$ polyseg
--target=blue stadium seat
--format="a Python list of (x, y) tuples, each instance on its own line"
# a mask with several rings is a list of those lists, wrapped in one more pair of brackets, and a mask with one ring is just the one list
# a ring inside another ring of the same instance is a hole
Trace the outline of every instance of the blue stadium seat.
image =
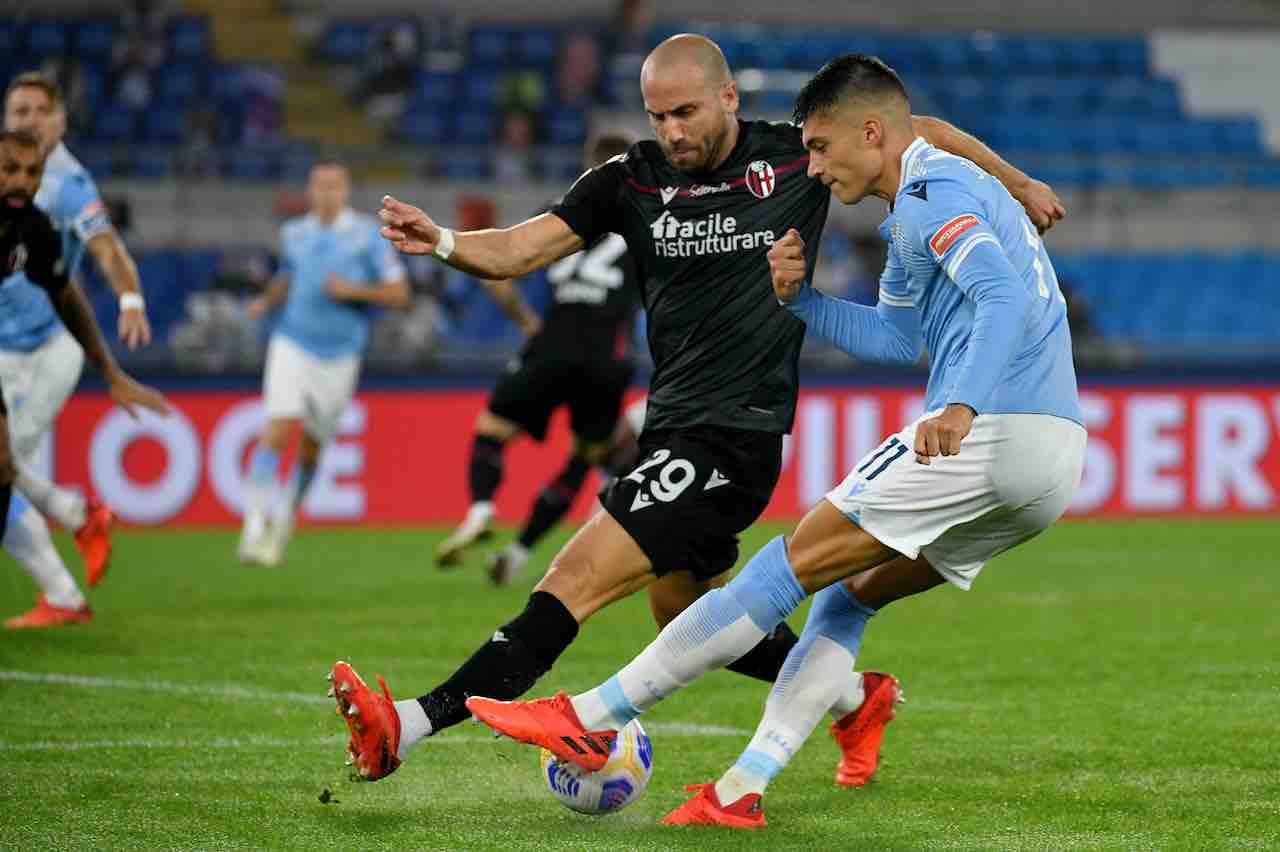
[(172, 148), (152, 148), (132, 147), (128, 157), (130, 175), (137, 178), (154, 179), (167, 179), (173, 175)]
[(95, 108), (90, 135), (93, 140), (103, 142), (118, 142), (127, 141), (133, 138), (137, 121), (135, 113), (119, 105), (109, 103)]
[(1087, 38), (1069, 38), (1062, 41), (1062, 52), (1061, 56), (1062, 70), (1069, 73), (1080, 74), (1098, 74), (1107, 70), (1102, 48), (1098, 40)]
[(58, 56), (68, 53), (71, 44), (70, 31), (71, 27), (62, 20), (47, 18), (33, 19), (27, 27), (26, 42), (26, 51), (29, 57), (40, 59), (53, 56)]
[(265, 150), (238, 148), (230, 151), (223, 163), (223, 175), (229, 179), (260, 182), (276, 179), (280, 172), (280, 157), (278, 151), (269, 149)]
[(110, 58), (117, 34), (116, 22), (110, 18), (90, 18), (81, 22), (75, 33), (74, 42), (74, 52), (78, 59), (85, 60), (91, 59), (104, 61)]
[(553, 110), (547, 114), (545, 119), (547, 142), (554, 145), (579, 145), (585, 140), (587, 133), (587, 121), (583, 111), (575, 109), (566, 108)]
[(495, 135), (495, 115), (493, 111), (480, 108), (462, 110), (456, 115), (453, 136), (454, 141), (465, 144), (486, 144), (492, 141)]
[(157, 95), (159, 100), (171, 103), (191, 104), (201, 93), (202, 87), (201, 74), (198, 66), (192, 65), (175, 64), (165, 66), (157, 72)]
[(23, 54), (23, 42), (21, 29), (15, 20), (8, 18), (0, 18), (0, 58), (7, 60), (15, 59)]
[(428, 104), (441, 105), (453, 103), (457, 98), (461, 85), (458, 75), (450, 72), (424, 72), (417, 73), (415, 81), (414, 96), (416, 102)]
[(157, 102), (143, 112), (142, 135), (146, 142), (151, 143), (176, 144), (183, 139), (185, 132), (185, 115), (182, 109), (176, 106)]
[(242, 94), (243, 84), (243, 76), (241, 67), (232, 63), (220, 63), (212, 66), (207, 74), (207, 87), (209, 96), (216, 101), (221, 102), (238, 100)]
[(370, 28), (365, 24), (338, 20), (329, 23), (320, 41), (320, 52), (326, 60), (336, 64), (355, 64), (363, 58)]
[(95, 179), (101, 181), (117, 176), (115, 157), (110, 149), (90, 146), (78, 147), (75, 152), (76, 157)]
[(1142, 36), (1134, 38), (1126, 38), (1104, 39), (1099, 42), (1103, 62), (1108, 69), (1114, 73), (1144, 76), (1149, 73), (1150, 66), (1148, 40)]
[(410, 108), (400, 120), (399, 133), (406, 142), (424, 145), (437, 145), (448, 141), (451, 131), (448, 118), (443, 112), (435, 108), (428, 106), (424, 108)]
[(1245, 181), (1247, 185), (1267, 189), (1280, 189), (1280, 160), (1271, 160), (1258, 163), (1247, 168), (1245, 172)]
[(555, 63), (559, 44), (559, 33), (554, 29), (542, 27), (535, 27), (520, 30), (516, 35), (514, 42), (514, 57), (516, 62), (523, 66), (550, 67)]
[(512, 32), (506, 28), (487, 26), (473, 27), (468, 38), (468, 65), (474, 67), (501, 67), (507, 65), (511, 59)]
[(481, 153), (454, 149), (446, 156), (442, 157), (439, 164), (441, 175), (447, 179), (465, 181), (480, 181), (489, 179), (490, 172), (488, 157)]
[(1214, 146), (1222, 153), (1231, 155), (1256, 154), (1262, 153), (1261, 130), (1258, 120), (1252, 117), (1240, 117), (1242, 118), (1217, 119), (1209, 123), (1213, 137)]
[(204, 60), (210, 55), (212, 46), (212, 37), (207, 19), (203, 17), (182, 15), (171, 18), (166, 27), (169, 56), (170, 61), (187, 62)]
[(463, 87), (465, 102), (469, 105), (492, 105), (497, 97), (500, 77), (498, 73), (490, 70), (478, 70), (468, 69), (463, 76)]

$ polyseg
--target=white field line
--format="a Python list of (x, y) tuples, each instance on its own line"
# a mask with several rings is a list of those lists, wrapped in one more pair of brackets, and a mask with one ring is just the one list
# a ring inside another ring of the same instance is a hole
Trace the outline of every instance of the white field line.
[[(0, 682), (8, 681), (73, 687), (162, 692), (178, 695), (192, 695), (239, 700), (249, 699), (277, 703), (331, 704), (332, 700), (321, 694), (251, 689), (227, 684), (187, 684), (155, 679), (126, 679), (47, 672), (0, 670)], [(94, 748), (201, 748), (224, 749), (265, 747), (305, 747), (340, 743), (343, 739), (307, 740), (264, 738), (221, 738), (202, 742), (180, 740), (56, 741), (19, 744), (0, 742), (0, 750), (24, 750)], [(679, 737), (738, 737), (751, 735), (751, 730), (728, 726), (656, 721), (645, 723), (645, 727), (654, 734)], [(493, 737), (444, 733), (431, 739), (433, 745), (491, 742)]]

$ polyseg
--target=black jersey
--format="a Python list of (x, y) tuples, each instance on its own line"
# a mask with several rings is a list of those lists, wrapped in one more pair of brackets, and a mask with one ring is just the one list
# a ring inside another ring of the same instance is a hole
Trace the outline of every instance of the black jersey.
[[(62, 255), (62, 243), (49, 218), (31, 203), (18, 210), (0, 202), (0, 280), (6, 280), (17, 272), (23, 271), (29, 280), (47, 290), (52, 299), (69, 281)], [(0, 305), (7, 303), (7, 298), (0, 297)]]
[(726, 161), (713, 172), (693, 178), (672, 167), (655, 141), (644, 141), (580, 177), (562, 202), (551, 210), (589, 244), (610, 231), (623, 236), (638, 270), (641, 299), (648, 314), (648, 338), (654, 364), (645, 429), (662, 429), (709, 425), (777, 433), (791, 430), (798, 394), (798, 361), (805, 325), (777, 303), (766, 255), (773, 242), (794, 226), (804, 238), (809, 269), (813, 268), (830, 201), (826, 186), (806, 176), (808, 158), (798, 128), (786, 123), (739, 122), (739, 139)]
[(543, 318), (541, 331), (529, 341), (524, 350), (525, 355), (557, 361), (596, 363), (629, 358), (631, 327), (638, 301), (635, 265), (628, 254), (626, 242), (618, 234), (604, 234), (589, 242), (587, 247), (550, 265), (546, 272), (552, 291), (552, 304)]

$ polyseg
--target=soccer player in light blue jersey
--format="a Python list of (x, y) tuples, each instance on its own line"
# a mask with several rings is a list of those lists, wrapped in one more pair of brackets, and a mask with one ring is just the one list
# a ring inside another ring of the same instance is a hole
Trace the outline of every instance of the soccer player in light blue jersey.
[[(830, 62), (801, 90), (795, 116), (810, 156), (808, 171), (846, 205), (873, 195), (889, 200), (892, 211), (882, 230), (890, 244), (878, 305), (872, 309), (814, 292), (800, 234), (790, 230), (769, 252), (774, 289), (781, 303), (814, 331), (858, 359), (914, 364), (925, 346), (931, 355), (925, 415), (875, 449), (786, 536), (770, 541), (727, 586), (709, 592), (670, 623), (638, 657), (599, 687), (574, 697), (510, 703), (471, 698), (466, 707), (500, 731), (550, 749), (560, 757), (594, 768), (583, 738), (617, 729), (696, 677), (736, 659), (816, 592), (805, 629), (782, 669), (753, 740), (731, 770), (666, 817), (670, 824), (713, 824), (751, 828), (765, 825), (760, 796), (822, 717), (856, 657), (866, 623), (881, 607), (947, 582), (967, 590), (987, 560), (1041, 533), (1063, 514), (1081, 475), (1086, 438), (1076, 385), (1066, 313), (1049, 258), (1025, 212), (1000, 183), (969, 161), (934, 148), (913, 132), (908, 96), (895, 73), (876, 58), (851, 54)], [(898, 690), (887, 688), (866, 722), (883, 724)]]
[[(334, 436), (341, 416), (354, 394), (362, 355), (368, 339), (371, 310), (376, 306), (407, 308), (412, 297), (404, 267), (396, 250), (379, 236), (380, 221), (349, 209), (350, 179), (345, 165), (331, 160), (313, 165), (308, 182), (309, 214), (286, 222), (281, 229), (281, 270), (262, 296), (249, 305), (250, 316), (259, 317), (283, 304), (283, 314), (268, 347), (264, 378), (265, 428), (250, 461), (244, 521), (239, 553), (243, 561), (272, 565), (279, 563), (293, 528), (296, 513), (315, 474), (322, 446)], [(299, 424), (302, 428), (298, 458), (284, 495), (277, 494), (280, 459)]]
[[(88, 585), (95, 586), (108, 570), (113, 513), (107, 504), (53, 484), (38, 472), (36, 461), (39, 445), (78, 382), (85, 357), (80, 346), (62, 325), (46, 293), (19, 271), (0, 282), (0, 376), (10, 410), (10, 431), (16, 466), (16, 489), (3, 546), (35, 580), (42, 593), (36, 608), (12, 626), (39, 626), (85, 620), (89, 612), (86, 600), (52, 544), (45, 518), (50, 517), (75, 534), (75, 542), (83, 557)], [(63, 98), (56, 84), (36, 72), (17, 75), (6, 88), (4, 108), (5, 130), (29, 132), (37, 138), (46, 161), (44, 175), (34, 201), (37, 207), (48, 215), (61, 235), (64, 261), (72, 278), (84, 254), (92, 254), (120, 301), (119, 336), (131, 348), (150, 342), (150, 331), (135, 263), (114, 229), (91, 176), (62, 143), (66, 121)]]

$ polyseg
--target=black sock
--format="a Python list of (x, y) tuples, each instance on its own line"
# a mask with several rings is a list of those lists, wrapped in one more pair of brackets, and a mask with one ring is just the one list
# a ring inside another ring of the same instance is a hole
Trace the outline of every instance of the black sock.
[(500, 484), (503, 473), (503, 442), (489, 436), (478, 434), (474, 438), (469, 467), (469, 483), (472, 502), (490, 501)]
[[(13, 486), (11, 482), (0, 486), (0, 540), (2, 540), (7, 530), (7, 523)], [(0, 418), (0, 424), (4, 423), (4, 418)]]
[(523, 612), (501, 628), (446, 681), (431, 692), (418, 699), (430, 722), (434, 733), (466, 720), (470, 715), (465, 706), (466, 698), (473, 695), (505, 700), (518, 698), (532, 687), (539, 677), (548, 671), (577, 635), (580, 626), (556, 596), (538, 590), (531, 595)]
[(526, 548), (531, 548), (566, 514), (579, 491), (591, 466), (587, 461), (576, 455), (571, 456), (565, 467), (552, 482), (543, 489), (536, 500), (524, 529), (519, 537), (519, 543)]
[(782, 622), (747, 653), (726, 667), (730, 671), (772, 683), (776, 680), (790, 651), (799, 640), (786, 622)]

